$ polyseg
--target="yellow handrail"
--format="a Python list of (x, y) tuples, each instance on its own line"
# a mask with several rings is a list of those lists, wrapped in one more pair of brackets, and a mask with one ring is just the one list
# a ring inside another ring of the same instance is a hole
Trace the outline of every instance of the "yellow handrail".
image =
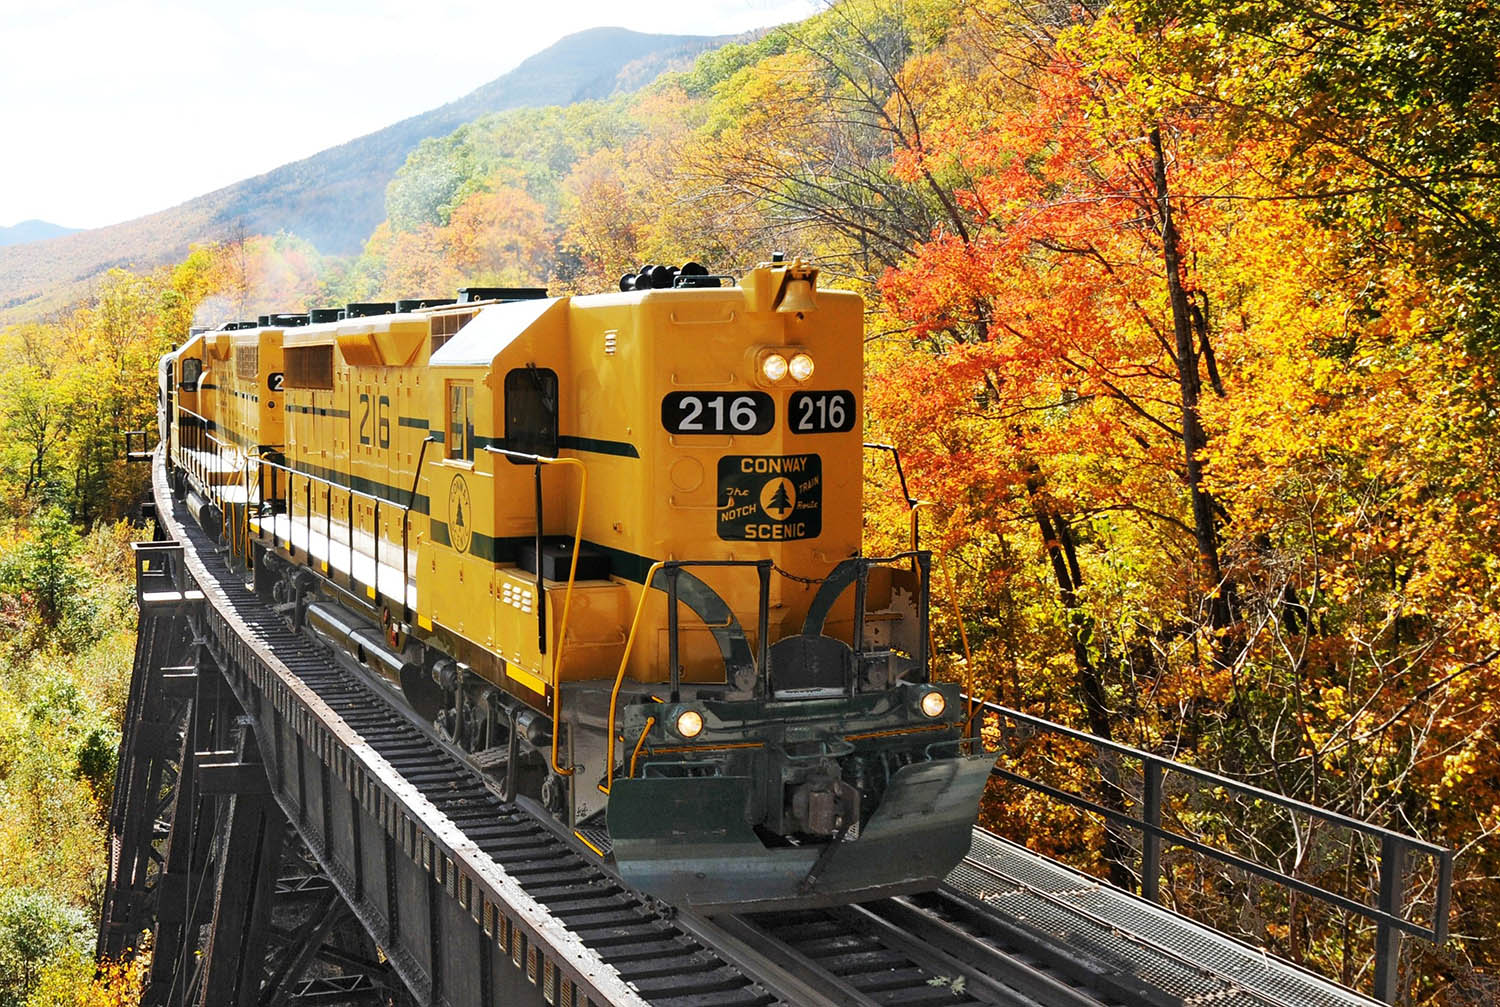
[[(650, 731), (657, 721), (655, 716), (649, 716), (633, 749), (629, 766), (629, 777), (633, 778), (636, 771), (638, 758)], [(611, 757), (613, 747), (611, 743)]]
[(918, 523), (919, 511), (924, 508), (935, 508), (935, 502), (919, 500), (911, 504), (909, 512), (910, 540), (910, 550), (914, 552), (918, 550)]
[(664, 561), (656, 561), (649, 569), (644, 579), (641, 593), (626, 641), (624, 650), (611, 693), (607, 727), (607, 782), (598, 788), (602, 793), (609, 794), (612, 787), (614, 762), (615, 724), (618, 698), (647, 597), (651, 589), (651, 584), (656, 574), (664, 565)]
[[(551, 758), (553, 771), (561, 776), (572, 776), (576, 768), (572, 766), (565, 768), (559, 764), (558, 756), (562, 686), (561, 674), (565, 649), (566, 635), (576, 574), (584, 518), (587, 481), (587, 468), (581, 460), (576, 458), (549, 458), (537, 457), (537, 463), (547, 465), (574, 465), (580, 470), (580, 492), (572, 555), (564, 602), (562, 619), (559, 627), (557, 649), (553, 664), (553, 696)], [(540, 571), (543, 557), (539, 554), (535, 559)], [(541, 597), (537, 602), (544, 606), (547, 600)]]

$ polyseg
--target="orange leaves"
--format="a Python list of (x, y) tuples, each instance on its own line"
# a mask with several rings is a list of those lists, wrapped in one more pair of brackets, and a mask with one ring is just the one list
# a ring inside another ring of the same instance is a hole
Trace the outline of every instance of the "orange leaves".
[(544, 208), (522, 189), (507, 184), (497, 175), (454, 207), (445, 226), (422, 222), (407, 230), (395, 230), (387, 222), (379, 226), (368, 242), (364, 261), (378, 263), (379, 278), (374, 281), (374, 291), (387, 298), (448, 295), (463, 285), (532, 285), (545, 283), (552, 262), (553, 239)]
[(576, 249), (584, 267), (584, 277), (579, 277), (585, 289), (609, 289), (610, 280), (617, 280), (620, 274), (641, 264), (637, 258), (644, 243), (648, 224), (644, 205), (632, 188), (629, 165), (624, 154), (613, 150), (602, 150), (581, 159), (564, 182), (570, 221), (564, 239)]
[(449, 257), (456, 268), (474, 283), (493, 283), (503, 285), (526, 285), (546, 282), (553, 245), (551, 232), (544, 208), (522, 189), (494, 180), (489, 189), (475, 192), (453, 210), (446, 236)]
[(443, 229), (431, 224), (421, 224), (411, 230), (392, 231), (387, 224), (382, 224), (372, 237), (367, 248), (367, 255), (378, 255), (383, 261), (383, 276), (378, 285), (378, 293), (386, 298), (421, 296), (433, 296), (435, 292), (447, 292), (461, 285), (462, 277), (455, 265), (445, 255), (449, 247), (448, 236)]

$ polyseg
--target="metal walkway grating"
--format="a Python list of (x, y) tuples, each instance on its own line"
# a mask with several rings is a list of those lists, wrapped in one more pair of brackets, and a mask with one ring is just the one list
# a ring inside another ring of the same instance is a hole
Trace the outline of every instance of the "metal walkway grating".
[(1371, 1007), (1378, 1002), (1314, 975), (1294, 965), (1044, 857), (986, 831), (975, 828), (970, 854), (948, 877), (947, 885), (984, 902), (1008, 919), (1081, 954), (1111, 964), (1186, 1004), (1210, 1004), (1228, 1007)]

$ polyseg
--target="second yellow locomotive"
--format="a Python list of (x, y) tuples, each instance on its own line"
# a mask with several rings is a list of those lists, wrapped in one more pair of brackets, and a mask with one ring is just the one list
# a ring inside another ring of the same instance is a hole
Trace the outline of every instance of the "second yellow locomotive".
[(163, 429), (189, 506), (253, 570), (256, 589), (341, 655), (395, 685), (412, 709), (513, 798), (536, 801), (632, 882), (680, 903), (704, 907), (822, 904), (935, 886), (963, 855), (990, 764), (972, 746), (957, 686), (930, 681), (927, 554), (862, 555), (862, 302), (853, 294), (818, 289), (816, 269), (777, 261), (753, 268), (736, 283), (698, 268), (642, 270), (613, 294), (553, 299), (533, 290), (467, 289), (457, 301), (404, 302), (281, 316), (198, 335), (162, 361)]

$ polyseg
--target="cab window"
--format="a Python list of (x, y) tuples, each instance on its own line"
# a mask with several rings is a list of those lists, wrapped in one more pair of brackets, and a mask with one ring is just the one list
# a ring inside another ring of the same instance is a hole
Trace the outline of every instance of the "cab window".
[(202, 374), (203, 366), (202, 360), (198, 358), (187, 358), (182, 361), (182, 373), (180, 387), (185, 391), (195, 391)]
[[(512, 451), (545, 457), (555, 457), (558, 449), (558, 379), (554, 370), (529, 366), (508, 371), (505, 380), (505, 446)], [(512, 459), (513, 463), (524, 464), (518, 460)]]
[(446, 437), (447, 458), (473, 462), (474, 453), (473, 404), (473, 382), (448, 382), (448, 411)]

